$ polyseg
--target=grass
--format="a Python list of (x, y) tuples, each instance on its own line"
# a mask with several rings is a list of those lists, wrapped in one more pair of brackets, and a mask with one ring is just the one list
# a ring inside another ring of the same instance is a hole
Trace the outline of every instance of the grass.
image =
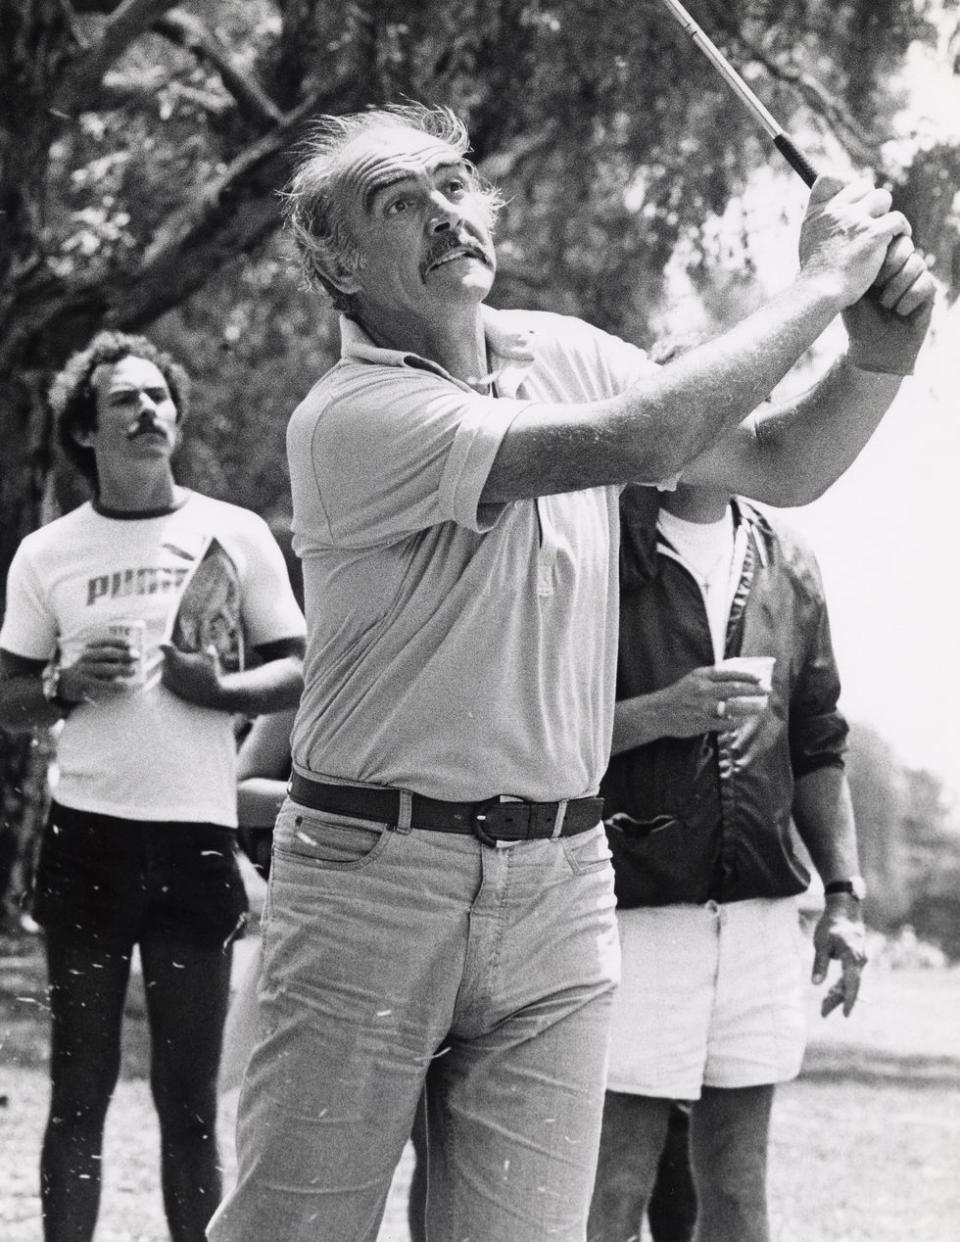
[[(817, 996), (810, 990), (811, 1039), (802, 1077), (779, 1088), (774, 1111), (770, 1159), (772, 1242), (953, 1242), (960, 1237), (960, 969), (885, 969), (873, 965), (866, 975), (862, 1000), (849, 1020), (835, 1014), (823, 1022), (816, 1013)], [(0, 1237), (6, 1242), (40, 1242), (36, 1170), (46, 1099), (46, 1023), (42, 963), (36, 941), (0, 942), (0, 1102), (0, 1200)], [(107, 1120), (104, 1200), (96, 1242), (167, 1242), (157, 1182), (157, 1130), (144, 1074), (148, 1050), (140, 991), (134, 985), (126, 1024), (122, 1078)], [(409, 1152), (398, 1172), (379, 1242), (408, 1242), (404, 1221), (406, 1184), (410, 1171)], [(221, 1121), (222, 1144), (228, 1180), (233, 1171), (232, 1126), (235, 1092), (224, 1097)]]

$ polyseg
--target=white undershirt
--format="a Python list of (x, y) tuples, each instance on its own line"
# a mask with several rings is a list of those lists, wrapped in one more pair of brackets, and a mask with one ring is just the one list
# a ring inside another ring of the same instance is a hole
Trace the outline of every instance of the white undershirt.
[(658, 520), (658, 529), (679, 560), (695, 579), (700, 588), (707, 614), (715, 660), (719, 662), (724, 657), (726, 629), (742, 556), (735, 556), (735, 531), (732, 509), (728, 506), (725, 516), (714, 522), (692, 522), (661, 509)]

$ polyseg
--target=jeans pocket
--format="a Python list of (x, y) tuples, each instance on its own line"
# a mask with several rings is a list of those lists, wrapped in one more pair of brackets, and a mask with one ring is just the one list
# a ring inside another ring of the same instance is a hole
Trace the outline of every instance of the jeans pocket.
[(277, 856), (325, 869), (338, 870), (358, 869), (368, 864), (384, 852), (393, 833), (388, 825), (371, 821), (344, 817), (325, 812), (309, 811), (297, 806), (281, 810), (274, 833), (274, 850)]
[(611, 852), (603, 825), (598, 826), (584, 833), (560, 839), (568, 865), (575, 874), (585, 874), (604, 870), (610, 866)]

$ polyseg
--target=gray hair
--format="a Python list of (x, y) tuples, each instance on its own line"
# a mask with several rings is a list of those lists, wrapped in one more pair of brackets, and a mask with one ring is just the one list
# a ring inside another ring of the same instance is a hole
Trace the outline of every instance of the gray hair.
[[(362, 268), (362, 256), (344, 219), (337, 193), (343, 168), (340, 158), (346, 147), (361, 134), (384, 129), (411, 130), (435, 137), (464, 157), (471, 147), (464, 123), (448, 107), (410, 103), (339, 116), (322, 116), (300, 147), (301, 157), (282, 196), (282, 216), (298, 251), (307, 286), (323, 288), (337, 310), (350, 311), (354, 296), (338, 288), (343, 279)], [(475, 187), (482, 196), (492, 225), (503, 202), (500, 192), (483, 178), (470, 161), (465, 161)]]

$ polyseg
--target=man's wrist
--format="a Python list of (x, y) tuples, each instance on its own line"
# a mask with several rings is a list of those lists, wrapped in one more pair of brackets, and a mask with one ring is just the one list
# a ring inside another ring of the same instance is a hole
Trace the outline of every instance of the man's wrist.
[(815, 301), (822, 304), (825, 311), (833, 318), (849, 306), (849, 294), (845, 281), (837, 273), (827, 270), (813, 270), (802, 267), (795, 280), (795, 285), (805, 289), (810, 293)]
[(865, 879), (859, 875), (852, 875), (847, 877), (836, 878), (824, 884), (824, 893), (827, 898), (837, 896), (845, 896), (861, 903), (865, 898), (867, 893)]
[(894, 364), (887, 360), (880, 361), (870, 356), (871, 350), (859, 350), (855, 342), (851, 341), (844, 356), (844, 360), (852, 369), (872, 375), (883, 376), (893, 379), (901, 380), (914, 374), (915, 358), (908, 364)]
[(55, 663), (47, 666), (42, 676), (42, 691), (45, 700), (63, 716), (67, 716), (78, 704), (79, 700), (70, 698), (64, 693), (63, 676), (63, 669)]

